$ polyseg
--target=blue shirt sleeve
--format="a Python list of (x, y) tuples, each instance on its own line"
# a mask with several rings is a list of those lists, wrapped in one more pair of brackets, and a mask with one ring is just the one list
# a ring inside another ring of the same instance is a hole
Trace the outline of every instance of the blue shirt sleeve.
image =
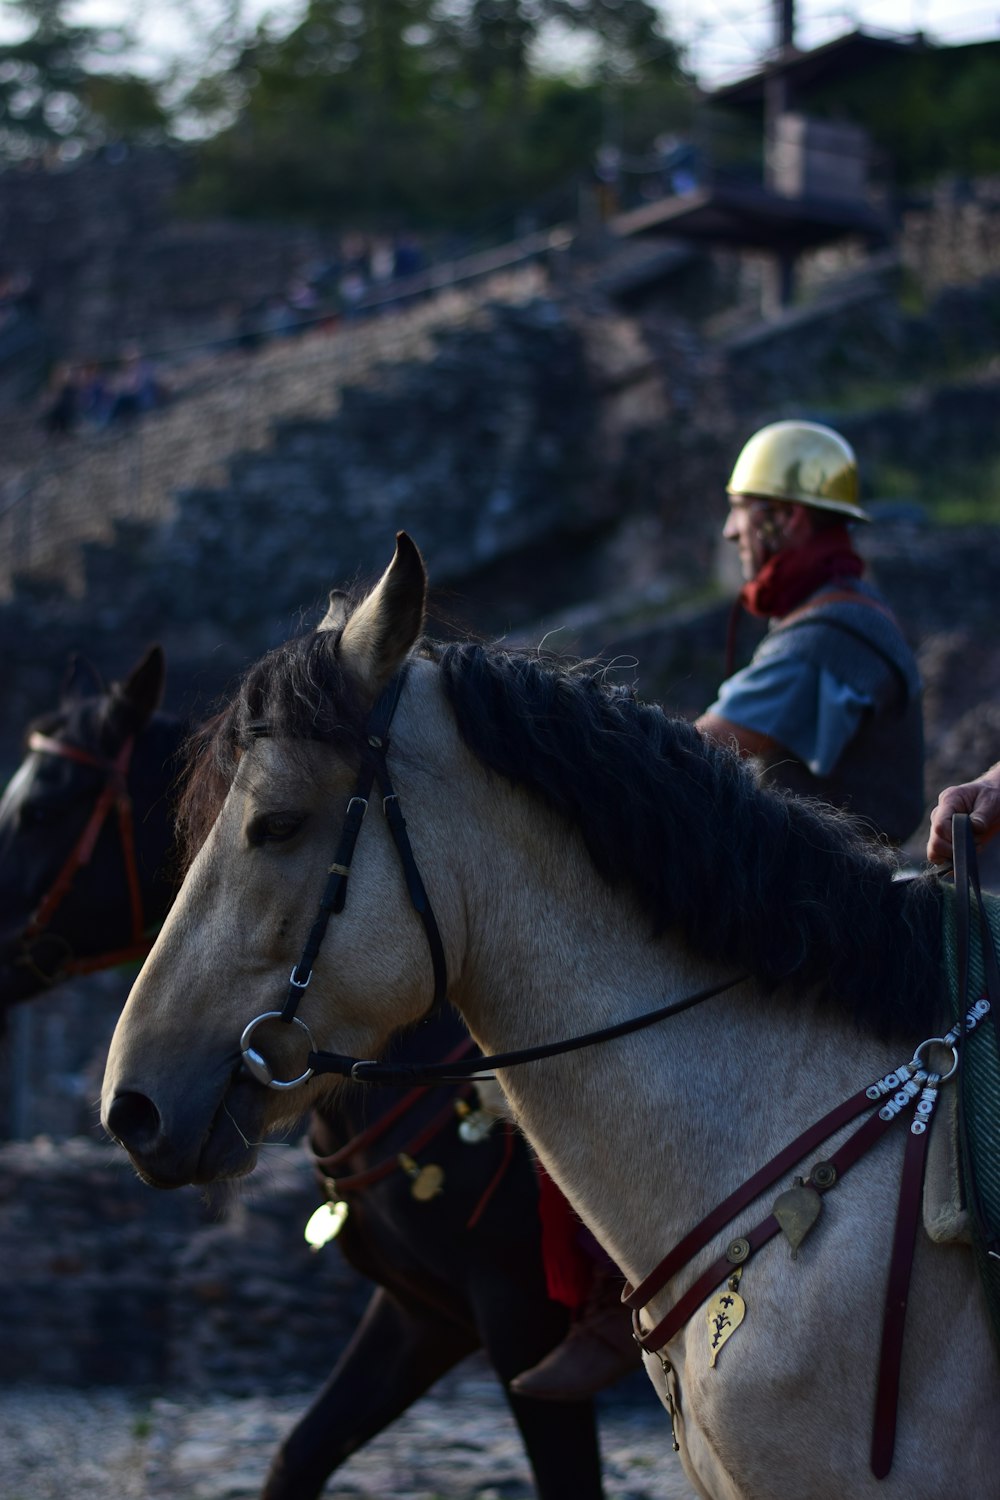
[(775, 661), (749, 665), (722, 683), (716, 700), (707, 711), (740, 726), (766, 735), (794, 753), (815, 776), (828, 776), (859, 727), (865, 711), (873, 707), (872, 699), (833, 676), (829, 671), (795, 657), (783, 657)]

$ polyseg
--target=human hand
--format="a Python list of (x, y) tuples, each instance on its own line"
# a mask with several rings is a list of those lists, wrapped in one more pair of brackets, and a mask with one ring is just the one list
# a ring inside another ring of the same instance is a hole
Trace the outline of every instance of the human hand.
[(977, 846), (982, 846), (1000, 830), (1000, 761), (979, 778), (971, 782), (947, 788), (942, 791), (932, 812), (926, 857), (931, 863), (948, 864), (953, 859), (951, 820), (956, 813), (970, 814), (970, 822)]

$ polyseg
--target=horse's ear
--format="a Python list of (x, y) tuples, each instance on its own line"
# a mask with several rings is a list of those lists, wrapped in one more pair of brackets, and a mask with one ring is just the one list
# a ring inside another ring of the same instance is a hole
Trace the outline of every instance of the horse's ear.
[(338, 654), (342, 666), (372, 693), (377, 693), (399, 667), (422, 633), (424, 624), (427, 584), (426, 569), (419, 550), (404, 531), (396, 536), (396, 551), (391, 563), (373, 590), (349, 617), (339, 639)]
[(122, 683), (116, 685), (115, 694), (117, 700), (127, 708), (137, 728), (144, 726), (159, 707), (163, 697), (165, 677), (165, 659), (162, 647), (153, 644)]
[(348, 595), (343, 590), (332, 590), (329, 595), (328, 610), (316, 629), (323, 631), (341, 630), (346, 622), (348, 610)]
[(61, 702), (65, 706), (84, 699), (104, 696), (107, 690), (101, 675), (88, 659), (78, 653), (73, 653), (69, 659), (60, 694)]

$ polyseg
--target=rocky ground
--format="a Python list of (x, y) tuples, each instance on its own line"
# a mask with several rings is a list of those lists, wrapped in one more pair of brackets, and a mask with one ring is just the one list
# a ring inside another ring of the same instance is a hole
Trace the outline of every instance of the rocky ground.
[[(303, 1409), (306, 1398), (292, 1395), (237, 1398), (189, 1398), (177, 1393), (152, 1397), (107, 1388), (95, 1393), (23, 1386), (0, 1394), (0, 1495), (9, 1500), (221, 1500), (250, 1500), (257, 1495), (275, 1446)], [(341, 1468), (327, 1493), (349, 1500), (529, 1500), (534, 1495), (521, 1442), (495, 1380), (473, 1359)], [(694, 1500), (671, 1446), (666, 1418), (640, 1376), (634, 1386), (630, 1377), (626, 1389), (619, 1386), (602, 1407), (601, 1428), (607, 1500)]]

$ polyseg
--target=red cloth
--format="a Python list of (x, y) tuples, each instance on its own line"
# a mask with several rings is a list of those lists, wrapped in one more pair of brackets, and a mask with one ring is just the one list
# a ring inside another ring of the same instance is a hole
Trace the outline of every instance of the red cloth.
[(802, 544), (777, 552), (764, 563), (755, 577), (744, 585), (738, 598), (748, 612), (757, 616), (782, 618), (823, 585), (833, 580), (860, 576), (865, 565), (853, 547), (846, 525), (837, 525), (814, 533)]
[(542, 1255), (549, 1298), (574, 1310), (586, 1302), (593, 1281), (595, 1262), (593, 1255), (587, 1252), (586, 1240), (592, 1238), (560, 1190), (537, 1160), (536, 1167), (539, 1189), (539, 1214), (542, 1232)]

